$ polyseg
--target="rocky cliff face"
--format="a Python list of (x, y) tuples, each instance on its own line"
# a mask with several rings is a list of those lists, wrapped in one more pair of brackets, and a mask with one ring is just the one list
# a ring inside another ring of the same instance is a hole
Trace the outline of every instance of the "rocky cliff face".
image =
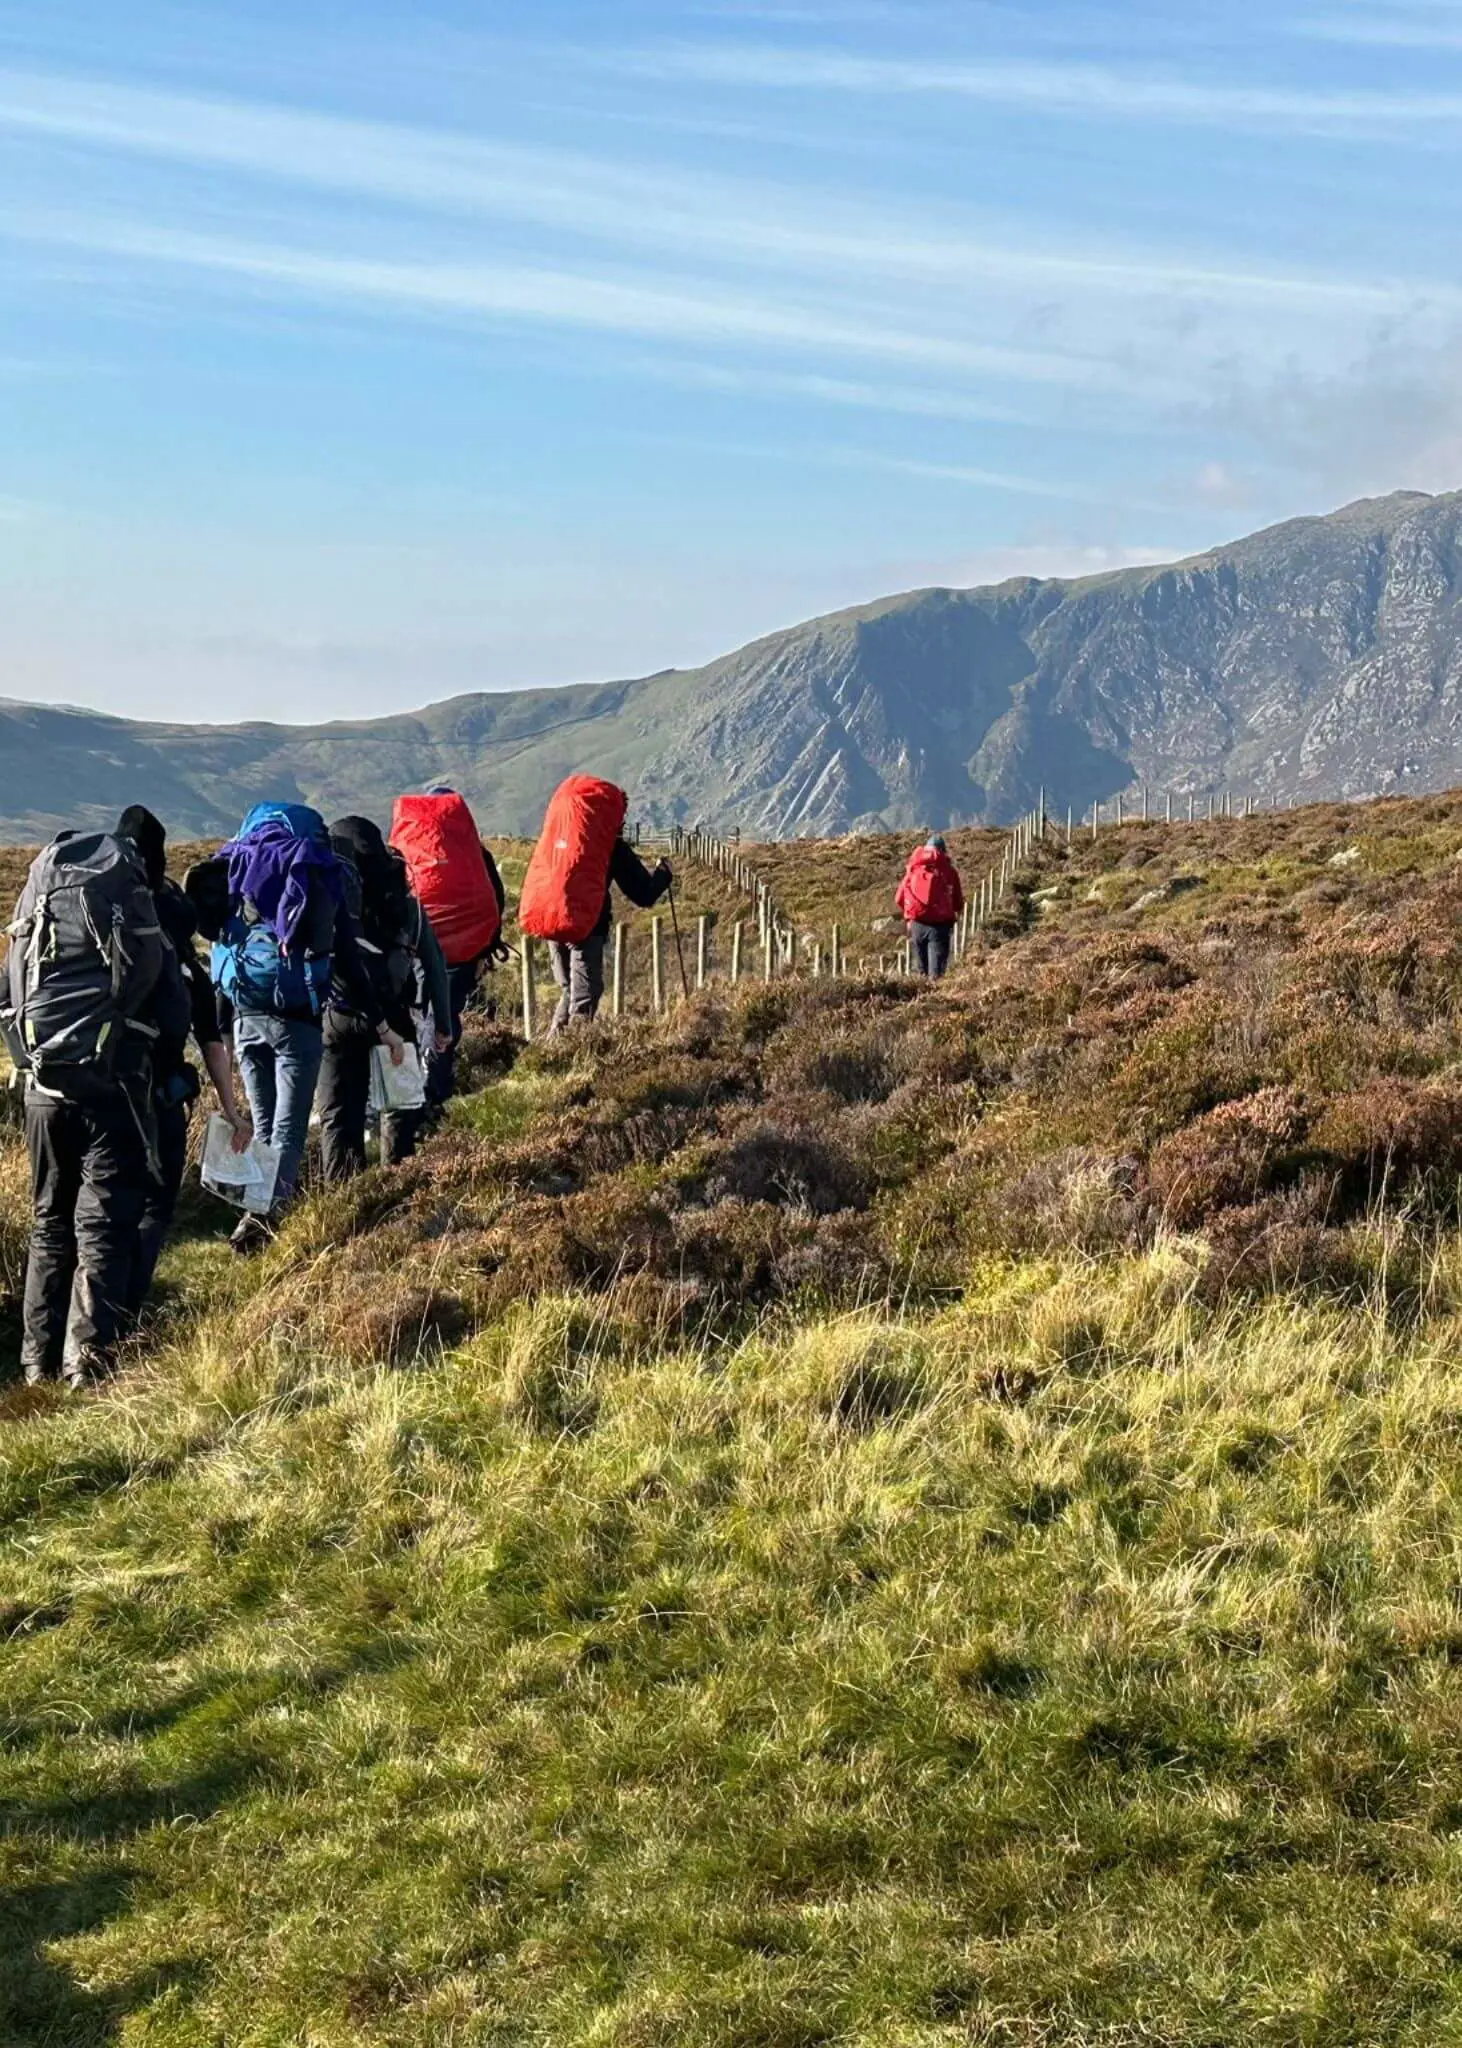
[(1462, 783), (1462, 496), (1406, 494), (1359, 503), (1329, 517), (1296, 521), (1176, 565), (1067, 583), (1020, 580), (982, 591), (923, 591), (809, 622), (702, 668), (601, 687), (459, 698), (405, 718), (303, 729), (162, 727), (0, 703), (0, 836), (35, 839), (63, 823), (109, 820), (124, 801), (145, 800), (182, 833), (225, 831), (260, 793), (302, 797), (330, 812), (364, 808), (383, 816), (396, 792), (442, 774), (458, 780), (489, 830), (531, 832), (557, 779), (582, 766), (624, 782), (644, 819), (699, 819), (765, 836), (1009, 820), (1045, 789), (1052, 807), (1082, 809), (1148, 783), (1154, 790), (1318, 799)]

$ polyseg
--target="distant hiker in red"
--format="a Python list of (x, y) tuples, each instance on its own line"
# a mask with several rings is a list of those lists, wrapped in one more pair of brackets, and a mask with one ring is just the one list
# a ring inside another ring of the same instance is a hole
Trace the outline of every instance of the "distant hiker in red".
[[(427, 1117), (440, 1110), (456, 1090), (456, 1053), (462, 1036), (463, 1016), (486, 962), (508, 957), (500, 936), (506, 897), (494, 858), (481, 840), (467, 801), (446, 782), (436, 782), (421, 795), (403, 795), (395, 801), (389, 843), (405, 860), (412, 892), (426, 914), (448, 969), (451, 1029), (448, 1037), (424, 1025), (420, 1044), (426, 1081)], [(424, 1013), (429, 1006), (421, 988), (417, 1008)]]
[(911, 855), (895, 898), (897, 908), (907, 922), (915, 971), (931, 979), (941, 978), (949, 967), (953, 930), (965, 907), (961, 881), (941, 835), (935, 834)]
[(649, 908), (671, 887), (672, 873), (666, 860), (647, 870), (622, 834), (629, 801), (624, 791), (596, 778), (574, 775), (561, 784), (550, 801), (543, 830), (525, 876), (519, 908), (520, 931), (548, 943), (551, 970), (561, 995), (549, 1032), (559, 1033), (569, 1022), (594, 1018), (604, 991), (604, 950), (611, 923), (611, 885), (616, 886), (638, 907)]

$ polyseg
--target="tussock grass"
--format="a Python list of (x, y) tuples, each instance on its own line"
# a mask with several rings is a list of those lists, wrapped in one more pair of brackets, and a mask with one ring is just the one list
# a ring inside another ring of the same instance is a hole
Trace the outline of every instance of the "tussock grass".
[(755, 1334), (730, 1347), (626, 1348), (599, 1304), (555, 1295), (522, 1307), (428, 1369), (324, 1371), (289, 1350), (231, 1351), (220, 1324), (102, 1402), (5, 1432), (0, 1874), (12, 1909), (0, 1998), (15, 2040), (611, 2043), (1437, 2041), (1455, 2026), (1455, 1672), (1462, 1650), (1454, 1464), (1462, 1400), (1452, 1319), (1397, 1334), (1385, 1314), (1294, 1303), (1210, 1310), (1193, 1284), (1202, 1249), (1179, 1240), (1122, 1263), (992, 1266), (949, 1313), (920, 1323), (871, 1312)]

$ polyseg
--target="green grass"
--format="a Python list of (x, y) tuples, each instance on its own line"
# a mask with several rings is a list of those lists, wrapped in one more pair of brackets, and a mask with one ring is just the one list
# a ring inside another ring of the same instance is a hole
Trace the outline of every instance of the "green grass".
[[(1222, 2048), (1461, 2043), (1462, 1340), (1456, 812), (1449, 801), (1121, 835), (1040, 856), (962, 975), (936, 992), (865, 984), (748, 991), (517, 1057), (503, 1034), (472, 1034), (468, 1093), (420, 1162), (310, 1200), (259, 1263), (233, 1261), (204, 1202), (186, 1208), (151, 1332), (101, 1398), (0, 1400), (0, 2048), (426, 2048)], [(899, 845), (777, 854), (819, 915), (892, 887)], [(23, 1162), (13, 1125), (0, 1123), (0, 1319), (12, 1330), (24, 1232)], [(1134, 912), (1156, 881), (1193, 871), (1202, 886)]]
[(727, 1352), (626, 1356), (586, 1304), (545, 1298), (430, 1370), (320, 1374), (288, 1351), (231, 1357), (223, 1320), (109, 1401), (10, 1432), (0, 1507), (7, 1536), (0, 1874), (12, 1907), (0, 1996), (14, 2042), (441, 2043), (1439, 2042), (1462, 2026), (1458, 1916), (1456, 1450), (1462, 1394), (1452, 1320), (1398, 1337), (1381, 1317), (1280, 1304), (1234, 1316), (1194, 1303), (1191, 1253), (1178, 1243), (1114, 1268), (993, 1271), (956, 1311), (917, 1326), (863, 1315), (754, 1339)]

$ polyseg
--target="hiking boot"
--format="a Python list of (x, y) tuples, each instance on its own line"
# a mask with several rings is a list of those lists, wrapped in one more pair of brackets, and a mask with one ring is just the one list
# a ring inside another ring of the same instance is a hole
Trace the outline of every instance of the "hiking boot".
[(274, 1228), (266, 1217), (252, 1213), (246, 1213), (229, 1238), (230, 1247), (236, 1255), (243, 1257), (251, 1256), (260, 1252), (274, 1239)]
[(63, 1359), (62, 1378), (67, 1388), (74, 1392), (90, 1391), (112, 1376), (115, 1369), (115, 1355), (110, 1351), (89, 1350), (78, 1354), (75, 1358)]
[(40, 1363), (31, 1362), (24, 1367), (24, 1382), (27, 1387), (37, 1387), (51, 1382), (57, 1377)]

